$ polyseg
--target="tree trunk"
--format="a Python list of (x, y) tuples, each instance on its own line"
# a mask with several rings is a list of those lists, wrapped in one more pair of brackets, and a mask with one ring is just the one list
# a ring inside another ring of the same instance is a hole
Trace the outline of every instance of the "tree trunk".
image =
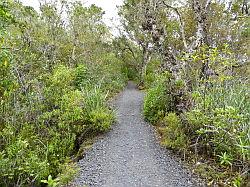
[[(207, 31), (207, 21), (208, 9), (211, 3), (211, 0), (208, 0), (205, 5), (202, 5), (201, 1), (199, 0), (193, 0), (192, 3), (192, 7), (195, 14), (195, 18), (197, 22), (196, 40), (195, 40), (190, 49), (193, 50), (194, 50), (202, 46), (206, 47), (209, 46)], [(210, 70), (209, 69), (209, 58), (205, 59), (202, 65), (200, 77), (202, 79), (208, 79)]]
[(140, 70), (140, 85), (143, 85), (144, 83), (144, 76), (146, 72), (146, 68), (148, 63), (150, 60), (150, 53), (148, 47), (148, 45), (143, 45), (143, 50), (142, 52), (143, 56), (141, 65)]

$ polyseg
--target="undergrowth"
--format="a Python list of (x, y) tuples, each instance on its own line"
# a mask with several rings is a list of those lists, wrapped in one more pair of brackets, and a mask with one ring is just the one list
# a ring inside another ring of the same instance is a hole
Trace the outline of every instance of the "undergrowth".
[[(0, 186), (6, 187), (13, 186), (62, 186), (72, 180), (78, 169), (72, 161), (75, 155), (81, 154), (81, 145), (87, 138), (109, 130), (115, 119), (113, 110), (108, 105), (108, 100), (123, 88), (127, 80), (127, 76), (123, 69), (124, 65), (122, 61), (118, 59), (112, 45), (107, 39), (110, 35), (109, 30), (102, 21), (103, 10), (93, 5), (87, 8), (77, 1), (70, 4), (63, 0), (59, 7), (58, 2), (44, 3), (41, 7), (41, 14), (37, 13), (33, 8), (24, 6), (16, 1), (0, 1), (0, 8), (0, 141)], [(67, 6), (67, 26), (63, 25), (63, 20), (57, 8), (62, 6)]]
[[(199, 72), (192, 72), (194, 76), (188, 75), (192, 84), (192, 93), (188, 95), (189, 109), (181, 113), (174, 107), (172, 107), (175, 95), (176, 83), (173, 84), (169, 78), (160, 74), (156, 75), (160, 80), (156, 79), (147, 91), (147, 94), (144, 103), (144, 114), (146, 119), (151, 123), (156, 124), (162, 137), (162, 144), (182, 154), (184, 159), (190, 161), (194, 170), (202, 175), (202, 177), (207, 179), (209, 185), (223, 184), (231, 186), (243, 186), (248, 179), (250, 160), (250, 125), (249, 84), (248, 80), (243, 78), (235, 73), (231, 75), (228, 73), (235, 61), (225, 57), (218, 56), (218, 53), (214, 54), (215, 50), (211, 50), (211, 55), (214, 59), (210, 65), (217, 70), (219, 75), (213, 76), (206, 80), (193, 79)], [(197, 67), (197, 61), (193, 64)]]

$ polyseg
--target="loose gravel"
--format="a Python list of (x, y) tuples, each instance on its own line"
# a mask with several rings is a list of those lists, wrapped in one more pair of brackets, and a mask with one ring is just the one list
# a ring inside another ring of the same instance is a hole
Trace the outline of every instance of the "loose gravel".
[(80, 173), (73, 183), (77, 186), (98, 187), (191, 187), (198, 186), (192, 176), (187, 170), (183, 168), (181, 163), (171, 156), (171, 153), (167, 150), (161, 147), (156, 137), (156, 134), (154, 128), (143, 120), (142, 111), (142, 107), (144, 94), (136, 89), (134, 83), (129, 83), (125, 91), (116, 99), (115, 106), (117, 109), (117, 116), (118, 120), (117, 124), (113, 126), (112, 130), (107, 133), (96, 142), (91, 149), (87, 151), (83, 159), (79, 161)]

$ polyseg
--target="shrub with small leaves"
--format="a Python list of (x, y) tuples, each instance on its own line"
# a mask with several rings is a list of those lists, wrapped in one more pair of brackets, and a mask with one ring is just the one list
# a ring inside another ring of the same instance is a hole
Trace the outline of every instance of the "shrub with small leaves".
[(178, 149), (182, 150), (182, 151), (186, 149), (188, 144), (188, 138), (185, 133), (182, 122), (181, 121), (179, 117), (174, 113), (169, 113), (164, 117), (163, 122), (164, 126), (163, 129), (163, 145), (175, 149), (179, 150)]
[(102, 132), (108, 130), (111, 126), (114, 121), (114, 115), (111, 111), (106, 108), (99, 108), (94, 110), (89, 114), (90, 120), (89, 118), (91, 125), (91, 129), (98, 132)]

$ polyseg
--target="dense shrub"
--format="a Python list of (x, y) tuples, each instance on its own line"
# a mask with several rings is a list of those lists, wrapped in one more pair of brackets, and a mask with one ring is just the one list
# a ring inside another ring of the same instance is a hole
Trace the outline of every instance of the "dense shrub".
[(90, 114), (90, 122), (94, 131), (96, 131), (100, 132), (105, 131), (109, 129), (114, 120), (114, 115), (108, 110), (104, 108), (100, 108), (93, 110)]
[(148, 64), (146, 68), (146, 71), (144, 75), (143, 74), (144, 87), (146, 88), (150, 88), (155, 82), (155, 81), (159, 75), (158, 76), (157, 69), (158, 69), (160, 65), (160, 61), (157, 59), (152, 59)]
[[(15, 124), (7, 123), (0, 133), (1, 139), (1, 152), (0, 171), (3, 175), (0, 176), (3, 185), (22, 185), (34, 183), (38, 184), (41, 179), (46, 179), (50, 175), (55, 177), (58, 173), (62, 172), (61, 167), (64, 163), (74, 151), (76, 138), (82, 133), (102, 132), (108, 130), (114, 121), (114, 113), (106, 106), (107, 94), (102, 86), (93, 86), (86, 83), (80, 83), (81, 90), (77, 89), (74, 85), (76, 81), (75, 70), (64, 66), (58, 66), (45, 82), (44, 85), (47, 85), (44, 90), (44, 105), (38, 107), (43, 110), (36, 114), (37, 119), (36, 124), (27, 122), (16, 129)], [(37, 105), (42, 103), (34, 103), (35, 109)], [(20, 184), (15, 182), (20, 180)], [(60, 176), (65, 178), (66, 176)]]
[(201, 148), (205, 146), (214, 156), (220, 158), (218, 155), (226, 153), (231, 156), (231, 164), (238, 162), (241, 162), (242, 166), (249, 160), (249, 150), (247, 146), (250, 144), (249, 133), (250, 130), (249, 125), (250, 120), (249, 115), (248, 92), (249, 94), (248, 86), (242, 82), (234, 81), (228, 81), (214, 85), (205, 92), (200, 90), (194, 93), (196, 104), (195, 108), (186, 114), (189, 127), (197, 134), (192, 134), (193, 138), (199, 136), (198, 144)]
[(6, 6), (11, 6), (7, 15), (15, 15), (15, 20), (13, 24), (9, 23), (5, 25), (6, 19), (1, 20), (5, 14), (0, 6), (0, 85), (0, 186), (39, 186), (49, 184), (63, 185), (73, 178), (77, 167), (71, 163), (71, 158), (77, 151), (79, 137), (84, 139), (89, 136), (94, 136), (98, 133), (108, 130), (114, 121), (114, 113), (108, 106), (107, 102), (110, 97), (122, 89), (127, 79), (122, 71), (123, 63), (115, 56), (111, 45), (104, 36), (110, 36), (108, 29), (101, 20), (103, 12), (97, 7), (93, 6), (86, 8), (80, 3), (67, 4), (68, 9), (67, 14), (69, 23), (65, 29), (61, 16), (57, 11), (58, 4), (54, 2), (42, 6), (40, 15), (33, 9), (15, 1), (5, 1)]
[(90, 66), (88, 67), (85, 65), (79, 65), (76, 69), (76, 81), (75, 83), (78, 88), (78, 89), (92, 87), (90, 86), (96, 85), (102, 88), (102, 91), (112, 95), (113, 93), (117, 93), (118, 92), (124, 87), (127, 80), (127, 76), (125, 72), (123, 72), (123, 62), (117, 58), (114, 54), (114, 53), (111, 52), (104, 55), (100, 56), (102, 63), (103, 64), (98, 64), (94, 66)]
[(170, 148), (184, 150), (182, 151), (186, 150), (188, 142), (188, 138), (185, 133), (183, 126), (180, 119), (179, 118), (175, 113), (168, 113), (164, 118), (162, 122), (163, 122), (164, 126), (162, 127), (163, 137), (163, 145), (164, 145)]
[(84, 83), (85, 84), (89, 84), (91, 79), (91, 74), (87, 67), (85, 67), (87, 66), (83, 64), (79, 64), (77, 68), (76, 66), (75, 73), (76, 74), (75, 83), (76, 86), (80, 91), (81, 87), (85, 87)]
[(159, 119), (163, 118), (166, 112), (167, 111), (168, 111), (170, 99), (167, 95), (167, 91), (168, 91), (165, 83), (166, 79), (165, 79), (164, 75), (160, 76), (159, 75), (158, 79), (153, 86), (150, 89), (149, 88), (145, 97), (143, 110), (145, 118), (150, 122), (152, 123), (156, 123)]

